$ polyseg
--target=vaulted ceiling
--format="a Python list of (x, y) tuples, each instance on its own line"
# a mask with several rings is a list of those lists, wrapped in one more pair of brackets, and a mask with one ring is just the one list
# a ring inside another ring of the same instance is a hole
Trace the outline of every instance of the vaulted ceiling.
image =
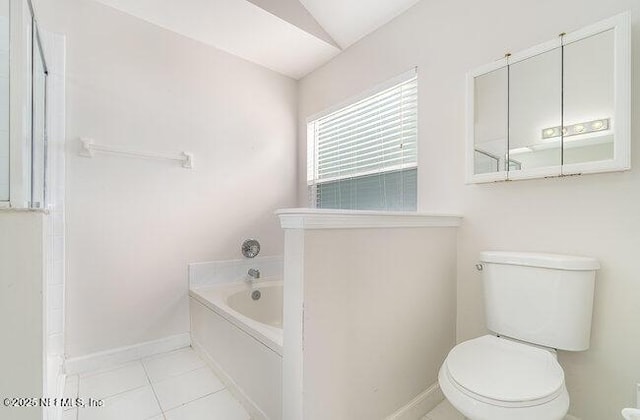
[(102, 3), (164, 28), (194, 39), (266, 67), (293, 78), (298, 79), (317, 68), (363, 37), (372, 32), (409, 8), (419, 0), (179, 0), (96, 0)]

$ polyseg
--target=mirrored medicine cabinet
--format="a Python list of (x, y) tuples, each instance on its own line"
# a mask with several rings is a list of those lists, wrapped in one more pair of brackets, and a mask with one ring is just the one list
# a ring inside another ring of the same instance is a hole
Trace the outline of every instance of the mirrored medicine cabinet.
[(512, 55), (468, 73), (467, 146), (467, 183), (475, 183), (626, 170), (630, 168), (630, 80), (631, 76), (630, 15), (625, 13), (571, 33), (561, 35), (551, 41)]

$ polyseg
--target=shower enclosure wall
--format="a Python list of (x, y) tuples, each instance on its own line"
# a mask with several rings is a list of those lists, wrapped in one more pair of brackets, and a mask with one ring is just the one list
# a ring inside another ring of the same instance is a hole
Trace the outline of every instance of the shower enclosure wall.
[[(64, 247), (64, 141), (65, 37), (39, 28), (31, 0), (0, 0), (0, 316), (9, 322), (5, 332), (6, 344), (0, 351), (0, 369), (5, 380), (0, 382), (0, 393), (6, 396), (60, 397), (64, 384), (63, 366), (64, 356), (64, 280), (65, 274)], [(58, 419), (62, 413), (62, 408), (52, 407), (13, 408), (0, 406), (0, 418), (23, 419)]]

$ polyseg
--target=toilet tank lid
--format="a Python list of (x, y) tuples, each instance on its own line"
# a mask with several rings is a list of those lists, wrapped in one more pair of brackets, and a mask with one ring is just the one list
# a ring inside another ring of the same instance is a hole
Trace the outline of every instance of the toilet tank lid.
[(574, 256), (546, 253), (519, 252), (497, 251), (486, 251), (481, 253), (480, 258), (481, 262), (490, 263), (514, 265), (537, 267), (564, 270), (572, 270), (585, 271), (596, 270), (600, 268), (598, 260), (590, 257)]

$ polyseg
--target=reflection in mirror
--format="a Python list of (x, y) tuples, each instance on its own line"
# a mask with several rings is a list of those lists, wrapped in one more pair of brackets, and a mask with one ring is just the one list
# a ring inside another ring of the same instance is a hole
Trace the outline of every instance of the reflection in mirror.
[(510, 88), (509, 107), (509, 158), (515, 162), (509, 165), (509, 171), (527, 170), (561, 165), (562, 153), (561, 137), (542, 138), (541, 133), (545, 128), (561, 126), (562, 104), (562, 50), (557, 48), (515, 63), (510, 66), (509, 83)]
[(504, 67), (488, 73), (475, 77), (474, 86), (474, 174), (481, 174), (505, 171), (505, 163), (508, 123), (507, 115), (508, 101), (508, 69)]
[(609, 160), (614, 158), (614, 137), (613, 133), (614, 99), (614, 49), (615, 43), (614, 30), (613, 29), (567, 44), (564, 49), (564, 124), (566, 133), (564, 139), (564, 164)]

